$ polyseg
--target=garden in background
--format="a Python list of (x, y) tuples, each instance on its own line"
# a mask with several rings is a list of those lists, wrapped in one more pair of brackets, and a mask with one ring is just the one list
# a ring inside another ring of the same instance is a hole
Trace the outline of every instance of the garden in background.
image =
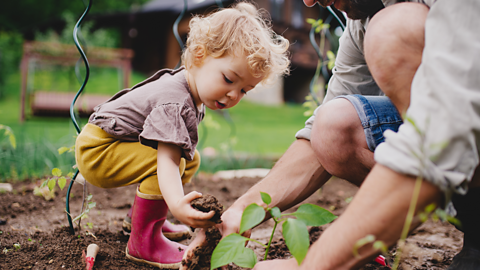
[[(129, 261), (124, 255), (128, 236), (122, 233), (122, 221), (132, 204), (137, 187), (133, 186), (111, 189), (100, 189), (80, 180), (73, 185), (68, 197), (67, 187), (70, 182), (75, 163), (73, 152), (76, 131), (69, 117), (47, 117), (33, 116), (27, 111), (27, 120), (20, 124), (20, 95), (21, 77), (19, 67), (24, 36), (40, 41), (72, 43), (71, 28), (83, 8), (81, 1), (43, 1), (23, 0), (4, 3), (0, 17), (0, 269), (86, 269), (82, 253), (89, 244), (96, 243), (100, 249), (93, 269), (157, 269)], [(302, 127), (312, 106), (307, 108), (297, 103), (269, 106), (243, 101), (229, 111), (207, 111), (205, 119), (199, 127), (199, 149), (202, 154), (201, 170), (185, 188), (186, 193), (194, 190), (215, 196), (225, 209), (262, 178), (295, 139), (294, 135)], [(399, 269), (446, 269), (461, 248), (463, 235), (450, 224), (436, 219), (428, 219), (407, 238)], [(359, 188), (341, 179), (334, 178), (304, 202), (318, 205), (338, 216), (342, 214)], [(30, 73), (29, 82), (37, 89), (65, 92), (76, 92), (81, 85), (73, 67), (44, 67)], [(272, 245), (266, 257), (262, 243), (268, 243), (275, 221), (270, 220), (253, 229), (252, 238), (259, 242), (250, 241), (247, 247), (253, 250), (258, 260), (292, 257), (279, 230), (274, 231)], [(118, 69), (92, 67), (89, 81), (83, 93), (112, 95), (122, 88)], [(119, 47), (119, 33), (111, 29), (94, 29), (87, 23), (84, 27), (84, 38), (93, 46)], [(149, 0), (104, 0), (95, 4), (93, 13), (104, 10), (122, 12), (137, 8)], [(54, 17), (64, 20), (68, 31), (58, 32), (34, 26)], [(308, 236), (312, 244), (330, 224), (319, 227), (308, 226)], [(75, 233), (71, 234), (66, 212), (67, 200), (73, 218), (82, 217), (75, 220)], [(133, 71), (129, 83), (133, 85), (147, 78), (146, 74)], [(391, 264), (397, 253), (395, 245), (383, 253)], [(375, 262), (371, 262), (361, 269), (389, 269)], [(247, 174), (251, 168), (263, 168), (260, 174)], [(237, 170), (233, 177), (222, 173), (226, 170)], [(309, 23), (319, 28), (324, 27), (312, 18)], [(86, 124), (87, 118), (78, 118), (81, 127)], [(81, 78), (85, 74), (85, 69), (81, 68), (77, 71)], [(228, 269), (242, 268), (230, 263)], [(298, 209), (298, 205), (286, 212), (291, 213)], [(329, 66), (335, 60), (329, 56)], [(192, 239), (182, 242), (187, 245)], [(175, 222), (170, 213), (168, 218)]]

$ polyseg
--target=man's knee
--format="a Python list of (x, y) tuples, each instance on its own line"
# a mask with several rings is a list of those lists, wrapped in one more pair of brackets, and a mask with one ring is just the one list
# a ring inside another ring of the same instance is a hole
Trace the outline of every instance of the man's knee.
[(382, 84), (387, 84), (393, 78), (399, 76), (398, 72), (405, 68), (411, 69), (415, 72), (421, 60), (421, 55), (424, 45), (424, 27), (429, 8), (426, 5), (417, 3), (400, 3), (388, 7), (377, 13), (370, 21), (365, 35), (364, 44), (365, 59), (374, 78), (382, 89)]
[(330, 174), (335, 174), (336, 170), (341, 168), (350, 159), (355, 148), (360, 146), (362, 140), (358, 135), (363, 135), (363, 129), (357, 113), (354, 107), (347, 99), (339, 98), (328, 102), (321, 107), (317, 113), (312, 130), (311, 140), (312, 148), (315, 152), (320, 162)]

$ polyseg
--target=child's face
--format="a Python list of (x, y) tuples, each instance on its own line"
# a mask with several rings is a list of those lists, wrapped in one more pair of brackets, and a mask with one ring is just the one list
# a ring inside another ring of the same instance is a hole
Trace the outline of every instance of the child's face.
[(218, 58), (207, 56), (199, 66), (193, 64), (187, 73), (187, 80), (191, 89), (196, 105), (199, 106), (203, 103), (207, 107), (213, 110), (230, 108), (236, 105), (246, 93), (255, 87), (264, 77), (256, 78), (249, 72), (247, 62), (245, 57), (235, 57), (228, 55)]

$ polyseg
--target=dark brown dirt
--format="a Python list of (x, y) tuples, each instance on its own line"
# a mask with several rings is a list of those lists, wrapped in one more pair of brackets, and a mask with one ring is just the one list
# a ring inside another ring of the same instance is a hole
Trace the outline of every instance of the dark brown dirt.
[[(81, 230), (77, 229), (74, 235), (70, 235), (65, 210), (66, 187), (63, 191), (57, 190), (55, 199), (47, 201), (42, 197), (33, 195), (33, 188), (40, 183), (24, 183), (13, 183), (14, 193), (0, 193), (0, 257), (0, 269), (85, 269), (81, 254), (89, 244), (96, 243), (100, 248), (95, 264), (94, 269), (156, 269), (153, 267), (134, 263), (125, 259), (125, 249), (128, 239), (122, 232), (122, 221), (132, 203), (136, 190), (135, 186), (112, 189), (102, 189), (87, 185), (88, 193), (93, 195), (92, 200), (98, 205), (81, 222)], [(463, 235), (450, 224), (428, 221), (413, 232), (407, 240), (407, 248), (400, 269), (446, 269), (453, 257), (461, 248)], [(213, 194), (226, 209), (240, 196), (260, 179), (249, 178), (215, 181), (209, 176), (199, 175), (185, 189), (186, 193), (196, 190), (205, 194)], [(340, 215), (348, 204), (350, 198), (355, 195), (357, 188), (340, 179), (332, 179), (324, 187), (305, 201), (316, 204), (330, 210), (336, 215)], [(288, 258), (290, 255), (283, 242), (280, 230), (276, 230), (274, 237), (274, 244), (269, 253), (268, 259), (279, 258)], [(71, 190), (70, 209), (74, 216), (80, 213), (83, 190), (83, 185), (75, 184)], [(267, 244), (274, 222), (270, 220), (260, 225), (252, 231), (252, 237)], [(247, 245), (254, 250), (260, 261), (263, 257), (265, 250), (260, 245), (251, 242)], [(330, 225), (326, 225), (319, 228), (310, 228), (311, 241), (318, 238), (322, 231)], [(371, 263), (361, 269), (385, 269), (375, 263)], [(170, 221), (177, 221), (169, 214)], [(229, 269), (240, 269), (234, 265)], [(187, 245), (191, 239), (182, 242)], [(394, 249), (390, 252), (393, 256)]]
[(191, 206), (196, 209), (200, 211), (208, 213), (208, 212), (213, 211), (216, 213), (214, 215), (210, 220), (218, 224), (222, 222), (221, 219), (221, 215), (222, 215), (224, 211), (224, 207), (223, 206), (214, 196), (209, 194), (205, 194), (198, 198), (191, 201)]
[[(195, 248), (191, 257), (187, 261), (182, 259), (182, 264), (187, 267), (188, 270), (210, 270), (211, 257), (215, 248), (218, 244), (222, 236), (219, 230), (215, 227), (212, 227), (205, 230), (206, 240), (204, 244)], [(191, 201), (191, 206), (196, 209), (203, 212), (207, 212), (214, 211), (215, 215), (210, 219), (216, 223), (221, 223), (221, 216), (224, 211), (224, 207), (214, 196), (209, 194), (206, 194), (201, 197)]]

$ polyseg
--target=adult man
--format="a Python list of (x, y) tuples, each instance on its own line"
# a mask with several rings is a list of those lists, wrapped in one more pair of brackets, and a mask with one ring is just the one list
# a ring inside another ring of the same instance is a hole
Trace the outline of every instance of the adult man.
[[(480, 141), (480, 78), (480, 65), (473, 60), (480, 50), (480, 33), (473, 27), (479, 23), (480, 2), (474, 0), (456, 1), (445, 0), (431, 1), (409, 1), (417, 3), (398, 3), (394, 0), (317, 0), (323, 6), (333, 4), (351, 18), (342, 37), (334, 74), (331, 80), (324, 104), (317, 109), (315, 116), (307, 121), (306, 128), (297, 133), (297, 139), (265, 178), (236, 201), (222, 216), (224, 235), (237, 231), (243, 209), (252, 202), (262, 204), (259, 191), (268, 192), (272, 197), (272, 204), (284, 210), (302, 201), (325, 183), (333, 175), (343, 178), (361, 187), (348, 208), (322, 235), (310, 249), (302, 265), (298, 266), (294, 259), (258, 263), (255, 269), (349, 269), (361, 266), (377, 254), (370, 246), (361, 247), (359, 258), (352, 255), (353, 244), (370, 233), (390, 246), (394, 244), (399, 238), (412, 197), (416, 177), (420, 176), (426, 180), (422, 182), (415, 210), (420, 211), (432, 202), (442, 207), (454, 197), (454, 203), (465, 232), (464, 247), (449, 269), (480, 269), (480, 234), (474, 224), (480, 224), (480, 214), (476, 207), (480, 206), (480, 177), (474, 173), (479, 161), (477, 145)], [(383, 91), (388, 97), (346, 96), (333, 99), (340, 95), (356, 94), (381, 96)], [(395, 134), (405, 112), (408, 119)], [(303, 0), (307, 6), (315, 5), (316, 0)], [(382, 143), (384, 130), (394, 130), (385, 132), (386, 142)]]

